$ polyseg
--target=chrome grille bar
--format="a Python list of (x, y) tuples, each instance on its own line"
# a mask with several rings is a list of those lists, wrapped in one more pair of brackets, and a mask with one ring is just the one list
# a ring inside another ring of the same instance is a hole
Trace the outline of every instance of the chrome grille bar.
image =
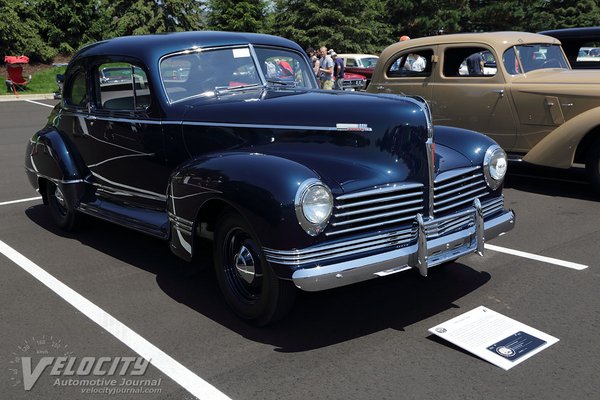
[(414, 240), (416, 236), (416, 228), (412, 226), (402, 230), (376, 235), (369, 237), (356, 240), (340, 242), (328, 245), (320, 246), (299, 250), (282, 251), (265, 248), (264, 250), (266, 258), (270, 262), (286, 265), (300, 265), (310, 263), (325, 263), (336, 258), (382, 249), (389, 247), (395, 248), (408, 244)]
[[(385, 218), (389, 217), (403, 214), (410, 213), (421, 210), (422, 207), (414, 207), (409, 209), (402, 209), (398, 211), (389, 212), (377, 214), (369, 216), (339, 222), (335, 222), (330, 225), (335, 226), (340, 226), (374, 220), (374, 219)], [(420, 200), (416, 203), (422, 203), (422, 200)], [(336, 218), (342, 215), (335, 215)], [(371, 210), (365, 210), (365, 212), (369, 212)], [(410, 216), (414, 218), (414, 213)]]
[(475, 167), (464, 168), (443, 173), (434, 181), (434, 215), (439, 215), (440, 213), (458, 209), (466, 205), (470, 205), (475, 199), (479, 199), (489, 193), (480, 165)]

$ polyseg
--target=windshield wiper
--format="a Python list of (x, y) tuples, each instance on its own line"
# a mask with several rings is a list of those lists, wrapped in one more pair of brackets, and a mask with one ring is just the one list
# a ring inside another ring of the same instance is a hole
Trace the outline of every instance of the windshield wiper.
[(272, 84), (284, 86), (289, 87), (296, 87), (297, 85), (298, 84), (294, 81), (286, 81), (278, 79), (274, 79), (270, 78), (272, 79), (266, 79), (267, 83), (272, 83)]
[(214, 88), (214, 93), (218, 95), (219, 94), (229, 93), (254, 89), (262, 87), (261, 85), (257, 84), (247, 84), (249, 85), (231, 86), (218, 86)]

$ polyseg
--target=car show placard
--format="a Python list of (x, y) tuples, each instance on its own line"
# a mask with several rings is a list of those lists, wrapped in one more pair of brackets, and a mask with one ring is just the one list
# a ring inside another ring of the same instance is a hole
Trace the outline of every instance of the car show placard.
[(559, 339), (484, 307), (481, 306), (429, 329), (430, 332), (505, 370), (508, 370), (557, 342)]

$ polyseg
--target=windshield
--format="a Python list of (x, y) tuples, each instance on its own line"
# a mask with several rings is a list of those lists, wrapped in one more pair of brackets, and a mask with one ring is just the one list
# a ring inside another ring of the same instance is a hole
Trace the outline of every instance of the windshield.
[(312, 70), (302, 55), (286, 49), (255, 47), (256, 60), (253, 56), (249, 47), (239, 47), (235, 48), (224, 48), (180, 53), (163, 59), (160, 64), (161, 78), (170, 103), (193, 97), (210, 97), (227, 93), (233, 94), (266, 86), (316, 88)]
[(569, 69), (568, 64), (559, 45), (543, 44), (531, 44), (527, 45), (518, 45), (506, 50), (503, 56), (503, 62), (507, 71), (511, 74), (517, 74), (526, 73), (535, 70), (549, 68), (554, 68)]
[(364, 58), (360, 58), (360, 61), (363, 67), (366, 68), (374, 68), (378, 60), (378, 58), (376, 57), (366, 57)]

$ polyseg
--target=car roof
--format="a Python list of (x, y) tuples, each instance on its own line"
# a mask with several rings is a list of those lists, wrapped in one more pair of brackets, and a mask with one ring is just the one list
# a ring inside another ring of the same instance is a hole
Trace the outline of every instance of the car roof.
[(556, 38), (544, 35), (533, 33), (513, 31), (507, 31), (503, 32), (464, 33), (433, 36), (412, 39), (395, 43), (386, 48), (382, 54), (383, 57), (407, 48), (422, 46), (444, 44), (449, 44), (469, 42), (474, 43), (485, 43), (501, 51), (502, 50), (516, 45), (520, 45), (526, 43), (538, 43), (561, 44)]
[(338, 57), (353, 57), (357, 58), (370, 57), (378, 58), (378, 56), (376, 55), (368, 54), (350, 53), (340, 53), (339, 52)]
[(547, 35), (555, 37), (559, 39), (572, 39), (593, 38), (600, 39), (600, 27), (588, 27), (570, 28), (550, 30), (539, 32), (541, 34)]
[(263, 34), (214, 31), (193, 31), (189, 32), (183, 32), (149, 35), (125, 36), (94, 43), (84, 47), (73, 57), (73, 61), (88, 56), (118, 55), (134, 57), (149, 62), (157, 59), (163, 55), (192, 48), (206, 48), (210, 47), (254, 44), (261, 45), (290, 47), (303, 53), (302, 48), (292, 41), (280, 37)]

